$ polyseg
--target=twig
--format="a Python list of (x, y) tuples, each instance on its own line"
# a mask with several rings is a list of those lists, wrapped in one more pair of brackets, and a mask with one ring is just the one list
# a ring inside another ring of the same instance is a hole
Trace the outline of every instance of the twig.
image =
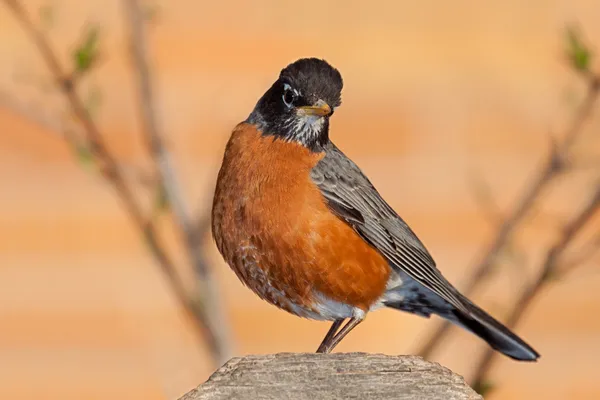
[[(586, 97), (580, 106), (564, 135), (561, 143), (553, 145), (549, 156), (535, 176), (534, 180), (527, 188), (512, 211), (506, 217), (500, 226), (495, 237), (483, 254), (481, 258), (470, 271), (472, 271), (462, 286), (462, 290), (467, 297), (472, 294), (477, 286), (493, 271), (493, 267), (498, 257), (509, 242), (514, 230), (529, 213), (542, 193), (546, 190), (551, 182), (566, 169), (568, 165), (567, 160), (570, 150), (583, 129), (584, 124), (590, 117), (597, 101), (600, 90), (600, 78), (595, 75), (584, 75), (588, 83)], [(428, 339), (416, 353), (425, 358), (429, 358), (448, 333), (451, 327), (450, 322), (444, 321), (435, 329)]]
[(205, 325), (213, 355), (220, 365), (229, 359), (231, 355), (231, 347), (229, 341), (229, 331), (224, 313), (221, 308), (217, 287), (210, 269), (204, 255), (204, 250), (185, 201), (175, 173), (173, 169), (173, 163), (163, 141), (164, 136), (158, 123), (149, 62), (145, 26), (140, 6), (137, 0), (125, 0), (124, 5), (131, 30), (130, 41), (138, 87), (138, 99), (141, 109), (142, 119), (144, 127), (143, 131), (148, 149), (156, 164), (160, 182), (163, 186), (167, 200), (173, 212), (175, 221), (180, 227), (189, 257), (199, 278), (199, 306), (198, 311), (202, 316), (201, 320)]
[(484, 218), (494, 227), (498, 225), (503, 219), (502, 211), (495, 201), (490, 185), (477, 171), (473, 171), (470, 181), (471, 183), (470, 187), (474, 198)]
[[(559, 238), (556, 242), (548, 251), (545, 257), (537, 279), (526, 288), (522, 293), (505, 324), (508, 328), (514, 328), (546, 284), (552, 281), (560, 266), (561, 258), (568, 247), (600, 208), (600, 183), (599, 183), (590, 199), (587, 203), (565, 226)], [(472, 380), (471, 387), (480, 387), (486, 376), (497, 354), (493, 349), (487, 348), (474, 368), (475, 374)]]
[(158, 238), (155, 227), (152, 221), (145, 218), (141, 206), (125, 179), (122, 171), (106, 144), (98, 128), (80, 98), (70, 78), (66, 76), (58, 61), (56, 54), (42, 33), (35, 25), (28, 14), (17, 0), (4, 0), (5, 4), (10, 8), (16, 18), (41, 54), (56, 84), (66, 98), (74, 115), (81, 124), (92, 155), (101, 163), (100, 172), (105, 179), (111, 183), (133, 222), (143, 235), (162, 272), (170, 285), (177, 300), (194, 323), (200, 337), (204, 335), (202, 316), (198, 313), (195, 302), (190, 299), (171, 259), (162, 246)]

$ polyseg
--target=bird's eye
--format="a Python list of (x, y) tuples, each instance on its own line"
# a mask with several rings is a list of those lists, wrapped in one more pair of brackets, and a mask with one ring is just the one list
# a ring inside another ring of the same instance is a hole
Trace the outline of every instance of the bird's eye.
[(297, 95), (295, 91), (292, 89), (290, 85), (286, 84), (285, 84), (284, 88), (284, 92), (282, 98), (286, 106), (291, 107), (296, 99), (297, 99)]

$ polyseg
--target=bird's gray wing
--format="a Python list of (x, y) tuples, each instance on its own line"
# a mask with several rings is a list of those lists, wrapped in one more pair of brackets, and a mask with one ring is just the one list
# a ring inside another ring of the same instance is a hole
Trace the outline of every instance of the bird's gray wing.
[(403, 271), (410, 277), (460, 310), (466, 311), (460, 295), (440, 273), (433, 259), (417, 236), (393, 209), (386, 202), (356, 164), (344, 155), (331, 141), (325, 146), (326, 156), (311, 170), (311, 179), (319, 188), (330, 210), (349, 225), (366, 241), (380, 252), (392, 266)]

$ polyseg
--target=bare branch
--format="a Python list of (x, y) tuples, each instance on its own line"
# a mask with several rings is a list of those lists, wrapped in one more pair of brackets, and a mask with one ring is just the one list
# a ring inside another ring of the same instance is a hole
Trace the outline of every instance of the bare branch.
[(472, 171), (470, 179), (470, 187), (474, 198), (485, 220), (489, 222), (492, 227), (495, 227), (502, 221), (503, 217), (501, 209), (495, 201), (493, 193), (488, 181), (477, 171)]
[[(567, 168), (566, 160), (573, 145), (583, 130), (584, 125), (589, 119), (596, 104), (600, 90), (600, 80), (598, 76), (586, 74), (585, 78), (588, 83), (586, 97), (578, 109), (565, 133), (561, 142), (553, 145), (546, 161), (535, 175), (532, 183), (528, 185), (511, 212), (507, 214), (490, 245), (484, 250), (480, 259), (470, 271), (472, 271), (461, 287), (465, 295), (470, 296), (481, 282), (489, 276), (498, 257), (509, 242), (515, 229), (531, 211), (539, 198), (559, 174)], [(428, 339), (416, 353), (425, 358), (429, 358), (449, 331), (452, 325), (445, 320), (436, 328)]]
[[(539, 272), (537, 279), (522, 292), (505, 324), (508, 328), (514, 328), (546, 284), (550, 282), (558, 271), (561, 263), (561, 258), (568, 247), (586, 225), (591, 221), (594, 214), (600, 210), (600, 182), (587, 203), (565, 226), (559, 238), (556, 242), (547, 252)], [(476, 371), (472, 381), (472, 386), (478, 386), (483, 382), (497, 354), (493, 349), (487, 348), (473, 370)]]
[(173, 212), (175, 220), (181, 230), (188, 255), (199, 278), (200, 292), (200, 298), (199, 311), (210, 339), (211, 349), (216, 360), (221, 364), (231, 357), (231, 347), (229, 341), (229, 333), (224, 314), (221, 309), (217, 287), (204, 254), (204, 249), (198, 236), (175, 173), (173, 169), (173, 163), (163, 141), (164, 136), (157, 120), (156, 103), (154, 97), (150, 67), (148, 60), (148, 50), (143, 13), (138, 0), (125, 0), (124, 3), (131, 31), (131, 47), (137, 78), (139, 100), (144, 128), (143, 131), (149, 151), (156, 164), (157, 171), (164, 189), (167, 201)]
[(189, 297), (172, 261), (159, 240), (152, 220), (147, 220), (144, 215), (140, 203), (129, 186), (119, 165), (107, 146), (98, 128), (78, 94), (73, 83), (60, 65), (55, 51), (51, 47), (41, 30), (36, 27), (29, 15), (17, 0), (3, 0), (34, 44), (45, 62), (56, 84), (66, 99), (74, 116), (82, 126), (87, 144), (93, 156), (98, 160), (101, 174), (113, 187), (123, 204), (129, 216), (135, 225), (143, 235), (162, 272), (170, 285), (177, 300), (182, 306), (187, 315), (195, 322), (194, 327), (198, 328), (199, 338), (206, 333), (202, 328), (204, 324), (195, 301)]

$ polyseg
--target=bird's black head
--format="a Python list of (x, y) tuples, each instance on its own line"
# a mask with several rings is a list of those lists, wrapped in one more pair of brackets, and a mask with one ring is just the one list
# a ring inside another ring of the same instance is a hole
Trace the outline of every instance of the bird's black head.
[(342, 78), (339, 72), (325, 61), (314, 58), (305, 58), (292, 63), (282, 70), (278, 79), (256, 104), (255, 108), (249, 117), (248, 122), (256, 124), (264, 135), (270, 135), (285, 140), (298, 142), (314, 151), (319, 151), (328, 141), (329, 118), (341, 103)]

